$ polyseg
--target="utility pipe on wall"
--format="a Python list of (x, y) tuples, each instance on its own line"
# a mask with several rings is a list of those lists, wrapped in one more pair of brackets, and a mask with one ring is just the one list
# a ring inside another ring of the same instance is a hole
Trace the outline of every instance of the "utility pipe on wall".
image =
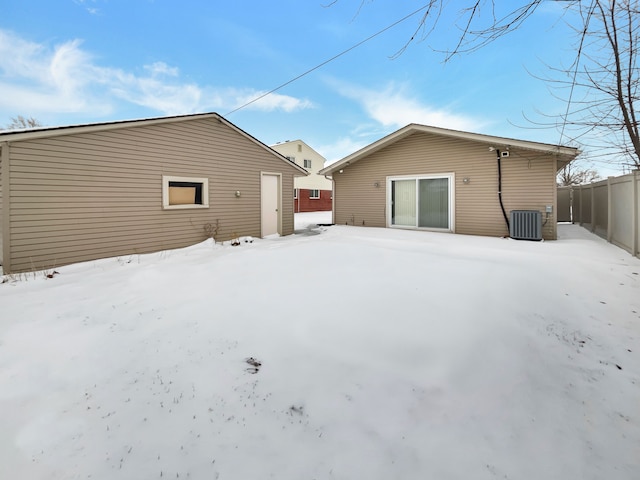
[(499, 149), (496, 149), (497, 156), (498, 178), (498, 196), (501, 209), (504, 217), (508, 232), (510, 233), (510, 229), (509, 220), (504, 207), (502, 196), (502, 183), (501, 160), (501, 153)]

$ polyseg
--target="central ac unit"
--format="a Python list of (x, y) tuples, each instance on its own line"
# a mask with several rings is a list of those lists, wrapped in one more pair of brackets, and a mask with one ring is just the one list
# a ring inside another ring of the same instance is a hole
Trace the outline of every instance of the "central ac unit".
[(531, 210), (514, 210), (510, 212), (510, 237), (515, 239), (524, 240), (542, 240), (542, 216), (539, 211)]

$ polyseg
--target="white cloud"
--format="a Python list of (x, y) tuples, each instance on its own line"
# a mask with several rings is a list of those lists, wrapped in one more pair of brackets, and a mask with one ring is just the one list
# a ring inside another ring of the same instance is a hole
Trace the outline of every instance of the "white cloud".
[(333, 79), (327, 79), (328, 84), (334, 88), (340, 95), (355, 101), (362, 106), (369, 119), (352, 127), (347, 135), (333, 143), (317, 148), (327, 160), (326, 166), (353, 153), (390, 133), (411, 123), (415, 123), (467, 131), (475, 131), (485, 124), (469, 116), (457, 114), (445, 108), (435, 108), (426, 104), (415, 96), (408, 93), (409, 87), (405, 84), (391, 83), (384, 88), (378, 89), (366, 88)]
[(166, 83), (159, 79), (157, 73), (153, 72), (150, 77), (138, 76), (126, 73), (120, 70), (103, 69), (105, 86), (112, 95), (130, 103), (155, 110), (167, 115), (190, 113), (201, 110), (202, 89), (194, 84), (172, 84)]
[(460, 130), (473, 130), (478, 128), (480, 122), (470, 117), (454, 113), (445, 108), (435, 108), (426, 104), (415, 96), (407, 93), (408, 88), (406, 85), (393, 83), (382, 89), (370, 89), (343, 83), (331, 82), (336, 86), (339, 93), (344, 96), (360, 103), (370, 117), (384, 127), (400, 128), (411, 123), (416, 123)]
[(67, 97), (71, 97), (75, 91), (81, 90), (92, 77), (92, 70), (84, 68), (90, 63), (90, 57), (80, 49), (81, 41), (75, 40), (73, 41), (64, 43), (56, 48), (48, 64), (48, 75), (50, 80), (50, 84), (54, 86), (55, 90), (61, 92)]
[(237, 108), (252, 102), (247, 108), (266, 111), (281, 110), (287, 112), (291, 112), (303, 109), (313, 108), (313, 104), (309, 100), (301, 99), (285, 95), (274, 93), (264, 96), (266, 92), (247, 89), (243, 90), (238, 90), (230, 89), (227, 93), (233, 99), (234, 105), (232, 108)]
[(144, 69), (148, 71), (153, 76), (160, 76), (164, 75), (168, 76), (177, 77), (179, 74), (179, 69), (176, 67), (171, 67), (164, 62), (154, 62), (153, 64), (144, 66)]
[(318, 147), (317, 151), (323, 155), (326, 158), (325, 167), (357, 151), (366, 146), (372, 142), (362, 139), (358, 140), (348, 137), (342, 137), (335, 142), (327, 145), (323, 145)]
[[(145, 65), (140, 69), (141, 73), (97, 65), (90, 54), (81, 48), (81, 40), (68, 41), (52, 47), (28, 41), (14, 34), (0, 29), (0, 90), (4, 93), (0, 97), (0, 111), (5, 110), (8, 116), (20, 114), (36, 115), (50, 113), (78, 113), (98, 116), (113, 112), (121, 101), (140, 106), (168, 115), (214, 110), (224, 114), (260, 96), (263, 92), (250, 89), (240, 89), (228, 87), (203, 86), (182, 80), (178, 68), (160, 61)], [(271, 94), (247, 107), (247, 109), (290, 112), (313, 107), (310, 101), (285, 95)]]
[(81, 42), (76, 40), (63, 43), (51, 49), (38, 44), (26, 41), (10, 33), (0, 30), (0, 89), (4, 94), (0, 96), (0, 108), (10, 110), (10, 114), (36, 115), (42, 112), (107, 112), (110, 108), (107, 102), (92, 98), (87, 91), (95, 74), (89, 55), (80, 49)]
[[(91, 7), (87, 5), (87, 1), (85, 0), (73, 0), (76, 4), (80, 6), (86, 8), (87, 12), (93, 15), (97, 15), (99, 13), (99, 9), (95, 7)], [(91, 3), (94, 4), (96, 3), (96, 0), (91, 0)]]

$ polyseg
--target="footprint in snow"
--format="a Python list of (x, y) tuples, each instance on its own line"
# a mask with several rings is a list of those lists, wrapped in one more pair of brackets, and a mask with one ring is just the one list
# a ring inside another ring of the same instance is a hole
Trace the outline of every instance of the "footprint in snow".
[(246, 369), (246, 371), (252, 374), (254, 374), (258, 373), (260, 367), (261, 367), (262, 363), (256, 359), (252, 357), (245, 358), (245, 362), (251, 366)]

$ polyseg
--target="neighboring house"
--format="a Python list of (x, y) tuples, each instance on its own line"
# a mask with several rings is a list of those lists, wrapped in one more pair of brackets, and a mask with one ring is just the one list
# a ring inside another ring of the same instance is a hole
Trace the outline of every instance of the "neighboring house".
[(171, 117), (19, 131), (0, 132), (0, 233), (4, 273), (36, 270), (100, 258), (144, 253), (189, 246), (212, 236), (221, 241), (241, 236), (289, 235), (294, 231), (293, 205), (290, 199), (295, 176), (305, 176), (307, 172), (214, 112)]
[[(574, 148), (451, 130), (415, 124), (411, 124), (319, 171), (319, 175), (331, 175), (334, 183), (333, 214), (334, 223), (383, 227), (419, 229), (488, 236), (508, 236), (510, 231), (506, 223), (511, 220), (511, 211), (538, 211), (532, 215), (540, 222), (538, 229), (544, 239), (555, 239), (557, 235), (556, 172), (577, 156), (579, 151)], [(520, 216), (514, 212), (516, 222), (511, 223), (512, 228), (520, 226)]]
[(295, 178), (295, 189), (293, 193), (295, 212), (330, 211), (332, 208), (332, 182), (321, 175), (318, 175), (318, 171), (324, 168), (325, 159), (318, 153), (301, 140), (289, 141), (270, 146), (271, 148), (278, 152), (293, 162), (302, 167), (310, 173), (308, 177)]

